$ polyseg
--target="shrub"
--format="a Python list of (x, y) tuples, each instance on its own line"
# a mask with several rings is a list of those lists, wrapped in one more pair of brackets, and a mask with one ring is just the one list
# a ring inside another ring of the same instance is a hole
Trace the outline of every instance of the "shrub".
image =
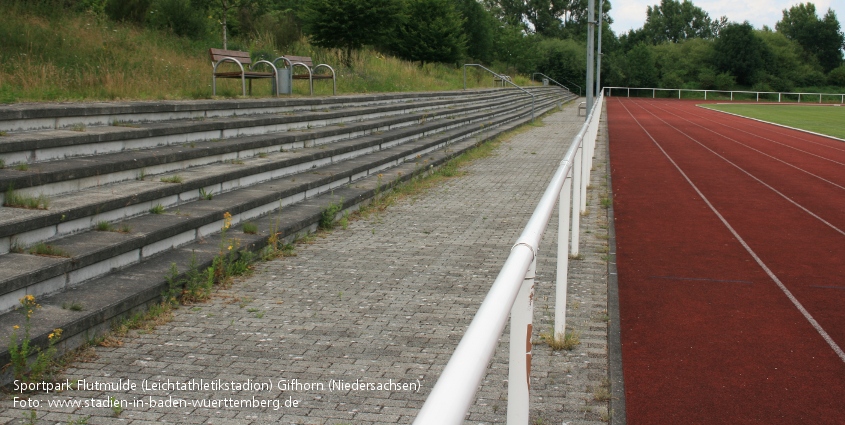
[(830, 71), (827, 77), (828, 79), (828, 84), (835, 86), (841, 87), (845, 87), (845, 65), (844, 65)]
[(683, 87), (684, 83), (683, 79), (676, 72), (672, 72), (667, 74), (662, 77), (661, 87), (666, 88), (670, 88), (675, 89)]
[(715, 85), (718, 90), (731, 90), (736, 84), (736, 80), (734, 76), (728, 73), (721, 73), (715, 76)]
[(202, 12), (196, 9), (192, 8), (190, 0), (154, 0), (149, 8), (149, 13), (147, 17), (147, 22), (152, 28), (163, 29), (168, 29), (177, 35), (194, 39), (203, 39), (207, 34), (207, 30), (204, 16)]
[(121, 21), (132, 22), (140, 24), (144, 22), (147, 16), (147, 12), (150, 8), (150, 0), (107, 0), (104, 8), (107, 16), (116, 21)]
[(827, 79), (823, 73), (819, 71), (815, 70), (811, 70), (801, 74), (798, 84), (802, 86), (823, 86), (826, 82)]

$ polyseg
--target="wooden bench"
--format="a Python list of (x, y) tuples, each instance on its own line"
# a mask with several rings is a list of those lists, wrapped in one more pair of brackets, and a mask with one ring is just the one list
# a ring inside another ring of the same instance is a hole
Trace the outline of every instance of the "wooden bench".
[[(333, 95), (336, 95), (336, 77), (334, 69), (330, 66), (326, 64), (319, 64), (315, 66), (311, 57), (297, 56), (292, 56), (288, 55), (277, 58), (273, 61), (274, 66), (279, 61), (284, 61), (286, 67), (290, 67), (291, 77), (293, 79), (305, 79), (309, 80), (310, 90), (311, 95), (313, 95), (313, 80), (318, 79), (331, 79), (333, 83)], [(332, 74), (320, 74), (314, 73), (321, 67), (327, 68)], [(295, 74), (295, 68), (297, 66), (304, 67), (307, 73)]]
[[(213, 67), (212, 80), (213, 95), (216, 95), (216, 78), (237, 78), (242, 80), (242, 92), (245, 97), (247, 93), (246, 86), (246, 80), (249, 79), (250, 83), (250, 95), (252, 90), (252, 79), (272, 79), (275, 96), (279, 94), (276, 80), (278, 73), (277, 69), (273, 63), (265, 60), (259, 60), (253, 64), (248, 52), (241, 51), (227, 50), (211, 48), (209, 51)], [(225, 62), (231, 62), (238, 66), (239, 70), (235, 71), (218, 71), (218, 67)], [(268, 65), (272, 68), (272, 72), (260, 72), (253, 70), (256, 66), (263, 63)]]

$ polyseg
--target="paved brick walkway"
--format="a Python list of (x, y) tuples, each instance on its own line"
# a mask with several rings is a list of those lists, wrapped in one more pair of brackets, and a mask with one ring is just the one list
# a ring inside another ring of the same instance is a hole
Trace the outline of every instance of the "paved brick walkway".
[[(253, 275), (218, 293), (210, 302), (177, 310), (172, 321), (153, 332), (130, 336), (120, 348), (96, 347), (97, 359), (75, 364), (65, 373), (70, 380), (85, 379), (90, 389), (31, 397), (41, 403), (35, 410), (39, 423), (66, 423), (88, 417), (87, 424), (211, 423), (216, 424), (387, 424), (411, 422), (492, 283), (584, 117), (576, 117), (576, 102), (500, 146), (496, 154), (471, 165), (466, 176), (454, 179), (420, 197), (391, 207), (385, 214), (358, 221), (297, 249), (297, 256), (259, 264)], [(606, 191), (606, 143), (598, 149), (581, 249), (585, 259), (572, 261), (569, 324), (581, 333), (582, 344), (570, 352), (552, 352), (546, 345), (535, 345), (532, 375), (532, 424), (585, 424), (605, 422), (608, 402), (595, 400), (607, 375), (606, 214), (599, 201)], [(506, 404), (507, 329), (467, 423), (504, 423)], [(556, 217), (552, 218), (539, 259), (535, 329), (542, 331), (552, 325)], [(14, 408), (8, 395), (0, 407), (0, 420), (28, 423), (28, 409)], [(332, 382), (398, 384), (389, 390), (332, 389)], [(90, 385), (120, 382), (135, 384), (135, 389), (102, 390)], [(94, 407), (49, 407), (48, 402), (66, 401), (86, 403)], [(181, 388), (172, 384), (202, 381), (207, 387)], [(120, 409), (101, 406), (111, 398), (126, 404)], [(141, 387), (145, 385), (168, 384), (172, 387), (152, 391)]]

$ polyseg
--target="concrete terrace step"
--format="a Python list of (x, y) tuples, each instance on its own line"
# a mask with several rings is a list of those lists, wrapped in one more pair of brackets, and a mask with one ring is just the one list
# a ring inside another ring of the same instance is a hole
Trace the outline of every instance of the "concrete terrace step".
[[(289, 179), (277, 179), (238, 190), (225, 192), (208, 201), (195, 198), (171, 208), (169, 214), (159, 216), (148, 214), (122, 221), (120, 225), (132, 229), (131, 235), (109, 232), (87, 232), (55, 240), (50, 245), (72, 254), (72, 258), (60, 259), (49, 257), (20, 261), (21, 254), (12, 253), (0, 257), (0, 270), (6, 270), (0, 277), (0, 300), (4, 301), (0, 309), (14, 307), (22, 295), (49, 293), (81, 283), (88, 279), (148, 258), (170, 248), (203, 238), (220, 229), (223, 212), (230, 212), (241, 220), (253, 219), (268, 212), (337, 188), (386, 169), (416, 158), (444, 145), (486, 131), (475, 127), (461, 127), (455, 129), (388, 148), (364, 158), (353, 159), (325, 166), (316, 171), (312, 168)], [(520, 116), (512, 114), (486, 122), (487, 127), (495, 127)]]
[[(457, 105), (437, 105), (440, 109), (403, 107), (398, 115), (388, 116), (370, 111), (363, 115), (346, 114), (356, 122), (350, 125), (345, 122), (329, 123), (330, 120), (321, 119), (321, 125), (310, 129), (306, 125), (312, 123), (307, 117), (298, 121), (302, 127), (299, 131), (281, 130), (261, 135), (245, 135), (207, 139), (178, 144), (174, 146), (151, 145), (152, 149), (133, 151), (100, 152), (93, 158), (89, 156), (38, 163), (24, 170), (13, 169), (7, 161), (7, 169), (0, 170), (0, 192), (4, 192), (10, 187), (28, 194), (43, 194), (48, 196), (68, 191), (136, 178), (139, 170), (144, 169), (147, 175), (154, 175), (180, 168), (179, 166), (163, 167), (163, 164), (175, 164), (183, 161), (187, 167), (224, 160), (241, 159), (280, 149), (291, 149), (324, 143), (397, 127), (412, 125), (417, 121), (437, 117), (502, 107), (512, 102), (522, 100), (511, 95), (484, 99)], [(171, 129), (191, 132), (192, 124), (169, 123)], [(114, 133), (132, 137), (149, 132), (145, 131)], [(250, 118), (249, 122), (263, 125), (267, 119)], [(38, 185), (38, 193), (31, 193), (24, 190)], [(411, 112), (420, 108), (428, 112)], [(213, 124), (217, 126), (230, 124), (222, 122)], [(248, 127), (249, 133), (255, 132), (253, 127)], [(65, 158), (72, 156), (59, 153)], [(19, 139), (15, 143), (25, 143)]]
[[(483, 111), (447, 119), (431, 121), (412, 127), (404, 127), (377, 135), (368, 135), (324, 146), (301, 149), (295, 152), (277, 152), (241, 161), (237, 164), (216, 162), (203, 166), (187, 169), (176, 167), (182, 182), (178, 184), (149, 181), (127, 180), (52, 197), (50, 210), (24, 210), (6, 207), (0, 209), (0, 253), (8, 252), (13, 246), (24, 247), (56, 237), (89, 229), (101, 221), (114, 221), (144, 213), (157, 204), (167, 207), (198, 198), (200, 189), (216, 194), (268, 180), (298, 173), (328, 164), (353, 158), (413, 140), (424, 135), (464, 126), (489, 118), (489, 114)], [(500, 115), (508, 114), (525, 104), (513, 103), (496, 111)], [(178, 152), (151, 152), (154, 158), (170, 158)], [(101, 162), (110, 168), (116, 162), (107, 155)], [(103, 170), (104, 175), (97, 177), (105, 182), (110, 176)], [(130, 165), (135, 162), (135, 158), (129, 158)], [(40, 191), (43, 185), (33, 189)]]
[[(14, 209), (9, 229), (40, 221), (47, 228), (71, 221), (70, 212), (76, 210), (74, 220), (87, 220), (89, 225), (106, 216), (101, 211), (119, 211), (130, 199), (134, 208), (143, 209), (172, 198), (171, 206), (161, 215), (142, 214), (120, 222), (132, 230), (128, 233), (86, 231), (50, 240), (51, 245), (73, 254), (71, 258), (44, 257), (17, 253), (0, 254), (0, 309), (13, 308), (24, 294), (36, 294), (43, 309), (33, 327), (34, 342), (46, 346), (48, 332), (55, 328), (64, 328), (62, 349), (75, 347), (108, 328), (110, 322), (158, 300), (167, 284), (165, 278), (172, 262), (184, 273), (193, 258), (200, 269), (207, 267), (218, 253), (224, 212), (231, 212), (235, 225), (247, 220), (257, 225), (259, 233), (255, 235), (244, 234), (237, 226), (228, 232), (227, 237), (238, 237), (242, 249), (256, 250), (265, 246), (272, 227), (289, 240), (297, 234), (314, 230), (322, 213), (330, 203), (342, 202), (345, 209), (353, 209), (390, 185), (418, 174), (473, 146), (529, 119), (530, 103), (522, 99), (496, 111), (468, 111), (417, 125), (318, 146), (248, 158), (241, 164), (216, 163), (182, 170), (183, 183), (177, 184), (131, 180), (98, 188), (100, 199), (85, 190), (63, 195), (81, 202), (84, 206), (60, 209), (61, 200), (56, 199), (48, 211), (2, 208), (4, 214)], [(21, 317), (16, 311), (0, 315), (0, 363), (5, 364), (9, 358), (5, 345), (12, 325), (19, 324)], [(557, 105), (564, 93), (550, 94), (537, 102), (538, 114)], [(305, 164), (298, 172), (263, 179), (252, 177), (292, 167)], [(77, 301), (86, 307), (84, 311), (64, 310), (61, 305)], [(213, 200), (198, 199), (199, 188), (213, 191)], [(360, 155), (334, 159), (360, 150)]]
[(327, 97), (279, 99), (247, 99), (225, 100), (109, 102), (86, 103), (28, 104), (7, 105), (0, 107), (0, 130), (9, 132), (35, 130), (70, 128), (78, 125), (89, 126), (110, 125), (115, 122), (131, 123), (164, 121), (296, 112), (413, 102), (420, 100), (450, 99), (477, 94), (499, 93), (500, 89), (405, 93), (363, 94)]
[(0, 157), (6, 165), (43, 162), (58, 159), (150, 148), (243, 136), (296, 130), (398, 115), (457, 105), (463, 106), (483, 104), (503, 98), (516, 96), (518, 92), (500, 92), (476, 93), (444, 99), (410, 99), (405, 102), (394, 102), (374, 105), (314, 110), (297, 114), (290, 112), (214, 117), (199, 117), (186, 120), (134, 124), (126, 121), (112, 121), (107, 125), (91, 127), (80, 127), (78, 132), (71, 129), (44, 130), (12, 133), (0, 138)]

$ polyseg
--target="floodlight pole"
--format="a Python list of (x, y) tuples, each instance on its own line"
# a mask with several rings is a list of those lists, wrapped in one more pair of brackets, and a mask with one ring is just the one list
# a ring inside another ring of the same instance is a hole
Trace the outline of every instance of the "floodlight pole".
[[(594, 54), (594, 47), (595, 5), (595, 0), (589, 0), (588, 5), (588, 23), (587, 46), (586, 97), (586, 111), (592, 111), (594, 85), (593, 87), (595, 59)], [(589, 117), (589, 112), (586, 116)]]
[(603, 0), (599, 0), (598, 32), (598, 37), (597, 58), (595, 89), (594, 93), (596, 97), (601, 93), (601, 72), (602, 50), (602, 24), (603, 4)]

